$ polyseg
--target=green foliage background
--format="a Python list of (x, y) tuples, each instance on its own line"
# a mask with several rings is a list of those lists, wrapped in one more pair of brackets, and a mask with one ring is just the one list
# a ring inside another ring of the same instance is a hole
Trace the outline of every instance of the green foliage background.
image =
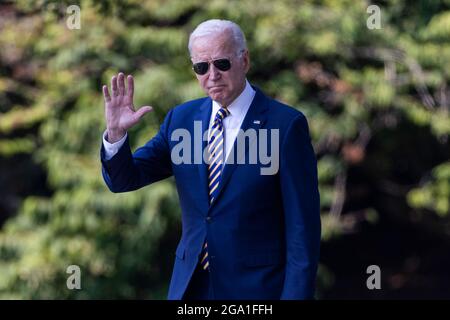
[[(2, 191), (0, 206), (0, 298), (51, 299), (126, 298), (165, 299), (175, 246), (180, 234), (178, 199), (172, 178), (128, 194), (111, 194), (102, 181), (98, 149), (105, 126), (101, 85), (109, 83), (111, 76), (119, 71), (135, 75), (135, 105), (152, 105), (156, 112), (146, 116), (130, 133), (132, 148), (140, 146), (155, 134), (168, 109), (179, 103), (204, 95), (191, 71), (187, 48), (188, 35), (198, 23), (210, 18), (231, 19), (238, 23), (246, 34), (251, 57), (251, 69), (247, 78), (271, 96), (296, 107), (307, 115), (318, 160), (324, 245), (352, 234), (361, 234), (361, 225), (375, 226), (386, 216), (400, 224), (413, 224), (418, 233), (434, 234), (446, 243), (450, 243), (449, 213), (450, 185), (449, 135), (450, 131), (450, 0), (413, 1), (403, 0), (380, 1), (382, 29), (369, 30), (366, 25), (368, 1), (305, 0), (249, 1), (215, 0), (81, 1), (81, 30), (71, 30), (66, 27), (68, 1), (19, 0), (0, 4), (0, 184)], [(319, 272), (318, 298), (333, 288), (335, 276), (332, 265), (322, 262)], [(66, 268), (74, 263), (82, 269), (82, 290), (68, 290)], [(386, 192), (391, 198), (371, 197), (374, 190)]]

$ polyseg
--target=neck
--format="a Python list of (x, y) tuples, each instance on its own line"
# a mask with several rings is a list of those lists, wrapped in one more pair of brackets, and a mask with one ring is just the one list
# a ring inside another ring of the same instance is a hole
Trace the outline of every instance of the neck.
[(234, 95), (225, 101), (218, 101), (221, 105), (227, 107), (240, 95), (241, 95), (244, 90), (246, 86), (246, 81), (245, 78), (243, 82), (240, 87), (240, 88), (235, 95)]

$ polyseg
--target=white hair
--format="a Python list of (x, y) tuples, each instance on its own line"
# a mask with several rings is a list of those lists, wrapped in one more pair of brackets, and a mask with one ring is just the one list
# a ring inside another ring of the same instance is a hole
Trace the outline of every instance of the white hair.
[(235, 23), (231, 21), (227, 20), (214, 19), (210, 19), (199, 24), (190, 35), (188, 44), (189, 54), (192, 55), (192, 44), (195, 39), (204, 36), (217, 34), (226, 31), (230, 31), (232, 36), (235, 43), (236, 50), (237, 50), (236, 54), (240, 54), (247, 49), (246, 39), (240, 27)]

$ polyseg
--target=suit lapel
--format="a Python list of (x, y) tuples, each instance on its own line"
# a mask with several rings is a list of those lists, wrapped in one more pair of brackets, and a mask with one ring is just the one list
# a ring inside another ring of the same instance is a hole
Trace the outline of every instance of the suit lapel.
[(199, 174), (200, 184), (200, 189), (199, 191), (202, 195), (208, 207), (209, 207), (209, 197), (208, 182), (207, 178), (208, 176), (208, 172), (207, 166), (203, 158), (203, 152), (207, 146), (207, 141), (203, 141), (203, 137), (204, 133), (208, 131), (209, 125), (212, 109), (212, 100), (208, 97), (199, 108), (199, 111), (195, 121), (201, 121), (202, 127), (202, 137), (201, 150), (194, 150), (194, 152), (201, 152), (201, 164), (198, 164), (197, 166)]

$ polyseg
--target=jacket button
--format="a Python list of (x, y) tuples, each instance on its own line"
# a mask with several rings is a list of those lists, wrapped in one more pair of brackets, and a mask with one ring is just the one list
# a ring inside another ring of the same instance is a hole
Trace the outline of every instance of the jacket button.
[(210, 216), (209, 215), (207, 218), (206, 216), (206, 220), (209, 224), (212, 220)]

